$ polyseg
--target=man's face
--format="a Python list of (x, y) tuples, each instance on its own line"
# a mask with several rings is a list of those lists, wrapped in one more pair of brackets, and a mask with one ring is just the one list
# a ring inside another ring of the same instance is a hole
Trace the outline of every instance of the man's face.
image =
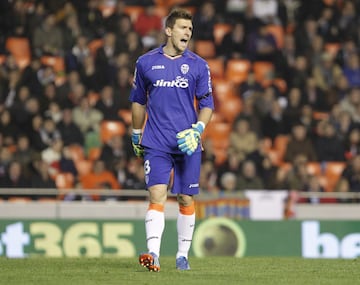
[(172, 45), (177, 52), (182, 53), (187, 47), (191, 38), (192, 34), (193, 27), (192, 22), (191, 20), (181, 19), (177, 19), (173, 27), (174, 28), (167, 28), (167, 36), (169, 36)]

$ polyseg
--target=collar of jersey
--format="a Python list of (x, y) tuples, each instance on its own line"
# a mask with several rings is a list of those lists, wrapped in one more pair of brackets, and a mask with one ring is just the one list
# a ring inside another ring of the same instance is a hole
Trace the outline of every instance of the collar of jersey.
[[(160, 46), (159, 49), (159, 53), (163, 54), (170, 58), (172, 58), (172, 57), (165, 54), (163, 50), (163, 49), (165, 45), (166, 44), (164, 44)], [(187, 56), (188, 53), (188, 49), (185, 49), (185, 50), (181, 56)], [(173, 57), (176, 58), (178, 58), (178, 56)]]

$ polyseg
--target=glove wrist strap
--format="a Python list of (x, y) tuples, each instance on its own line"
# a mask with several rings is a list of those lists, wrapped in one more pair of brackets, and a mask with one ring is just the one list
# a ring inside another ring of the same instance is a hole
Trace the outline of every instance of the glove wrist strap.
[(142, 133), (142, 129), (134, 129), (132, 130), (133, 134), (141, 134)]

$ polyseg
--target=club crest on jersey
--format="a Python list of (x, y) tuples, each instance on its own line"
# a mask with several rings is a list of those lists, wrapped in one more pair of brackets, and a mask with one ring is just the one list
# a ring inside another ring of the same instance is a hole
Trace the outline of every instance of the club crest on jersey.
[(181, 67), (181, 71), (183, 75), (184, 73), (184, 75), (188, 73), (189, 69), (189, 65), (187, 64), (182, 64)]

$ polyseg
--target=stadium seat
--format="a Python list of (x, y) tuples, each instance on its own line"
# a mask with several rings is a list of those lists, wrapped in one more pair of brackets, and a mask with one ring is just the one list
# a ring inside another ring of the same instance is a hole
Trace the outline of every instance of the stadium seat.
[(339, 43), (325, 43), (324, 48), (325, 52), (329, 53), (332, 57), (335, 57), (336, 56), (338, 52), (341, 47), (341, 44)]
[(88, 47), (90, 51), (90, 54), (93, 56), (95, 56), (98, 49), (98, 48), (102, 47), (104, 42), (103, 43), (103, 39), (95, 39), (91, 40), (88, 44)]
[(71, 157), (74, 162), (78, 160), (83, 160), (85, 158), (83, 146), (82, 146), (78, 144), (72, 144), (68, 146), (68, 149), (71, 155)]
[(321, 164), (318, 162), (308, 162), (306, 166), (307, 170), (307, 171), (309, 174), (317, 176), (322, 175), (322, 171)]
[(279, 93), (285, 94), (287, 90), (287, 85), (286, 81), (282, 78), (276, 78), (272, 80), (272, 84), (281, 92)]
[(0, 55), (0, 65), (4, 63), (6, 60), (6, 56), (1, 54)]
[(264, 86), (268, 86), (272, 81), (274, 78), (274, 65), (270, 62), (261, 61), (257, 61), (253, 63), (253, 69), (255, 77), (255, 80), (259, 82)]
[(100, 133), (100, 138), (102, 142), (106, 142), (110, 140), (114, 135), (118, 135), (122, 136), (125, 134), (126, 130), (125, 124), (119, 121), (111, 121), (105, 120), (101, 122)]
[(327, 112), (313, 111), (313, 119), (316, 120), (327, 120), (329, 118), (330, 114)]
[(56, 75), (56, 77), (55, 82), (57, 86), (62, 85), (65, 81), (66, 80), (65, 75), (65, 62), (63, 57), (55, 56), (42, 56), (41, 59), (40, 58), (42, 64), (52, 67)]
[(89, 160), (94, 161), (98, 159), (99, 159), (99, 158), (101, 154), (102, 148), (100, 147), (93, 147), (89, 149), (87, 157)]
[(226, 100), (226, 98), (236, 96), (235, 87), (233, 82), (227, 80), (219, 79), (215, 79), (211, 82), (213, 82), (213, 91), (214, 95), (220, 102), (224, 100)]
[(249, 71), (250, 71), (251, 65), (250, 61), (245, 59), (231, 59), (227, 62), (226, 67), (226, 79), (236, 84), (239, 84), (243, 82), (247, 79)]
[(140, 14), (144, 13), (145, 9), (144, 6), (127, 6), (124, 8), (124, 12), (130, 16), (132, 22), (134, 23), (137, 19)]
[(235, 96), (232, 96), (220, 102), (219, 111), (226, 121), (230, 123), (233, 123), (235, 118), (238, 116), (242, 109), (242, 101), (239, 97)]
[(324, 171), (324, 175), (327, 181), (327, 186), (326, 190), (329, 191), (334, 191), (334, 189), (346, 165), (346, 163), (345, 162), (341, 162), (329, 161), (325, 163)]
[(131, 125), (132, 119), (132, 114), (131, 110), (125, 109), (120, 109), (118, 113), (119, 116), (123, 119), (126, 124)]
[(75, 161), (75, 165), (78, 172), (78, 176), (80, 177), (84, 175), (89, 174), (92, 170), (93, 165), (93, 161), (86, 159), (82, 159), (84, 160), (79, 160)]
[(89, 92), (88, 92), (87, 96), (89, 100), (89, 104), (92, 106), (95, 106), (97, 102), (100, 98), (100, 97), (99, 93), (91, 91)]
[(214, 42), (209, 40), (195, 40), (194, 44), (195, 52), (200, 56), (206, 59), (215, 57), (216, 53)]
[(158, 16), (162, 18), (165, 18), (167, 15), (169, 11), (169, 9), (167, 7), (163, 6), (154, 6), (154, 13)]
[(61, 172), (55, 175), (55, 182), (57, 189), (70, 189), (74, 187), (75, 178), (73, 174), (69, 172)]
[(277, 152), (279, 156), (279, 160), (282, 161), (283, 161), (283, 158), (286, 151), (287, 145), (289, 141), (289, 136), (285, 135), (277, 135), (275, 138), (273, 147)]
[(216, 23), (214, 26), (214, 37), (215, 43), (216, 45), (220, 45), (222, 41), (224, 36), (229, 32), (231, 31), (232, 27), (232, 25), (231, 24), (223, 23)]
[(229, 137), (231, 130), (231, 124), (226, 122), (210, 122), (204, 132), (203, 137), (205, 139), (211, 139), (213, 143), (214, 148), (223, 147), (227, 147), (229, 143)]
[(220, 79), (224, 78), (225, 73), (225, 69), (224, 62), (222, 59), (218, 58), (211, 58), (206, 60), (209, 66), (212, 79), (216, 78), (220, 78)]
[(29, 40), (28, 38), (18, 37), (8, 37), (6, 41), (6, 49), (14, 56), (17, 63), (20, 69), (24, 69), (30, 63), (31, 59), (31, 53)]
[(266, 28), (267, 31), (274, 36), (275, 40), (276, 40), (277, 48), (282, 49), (284, 45), (284, 28), (280, 25), (267, 25)]

